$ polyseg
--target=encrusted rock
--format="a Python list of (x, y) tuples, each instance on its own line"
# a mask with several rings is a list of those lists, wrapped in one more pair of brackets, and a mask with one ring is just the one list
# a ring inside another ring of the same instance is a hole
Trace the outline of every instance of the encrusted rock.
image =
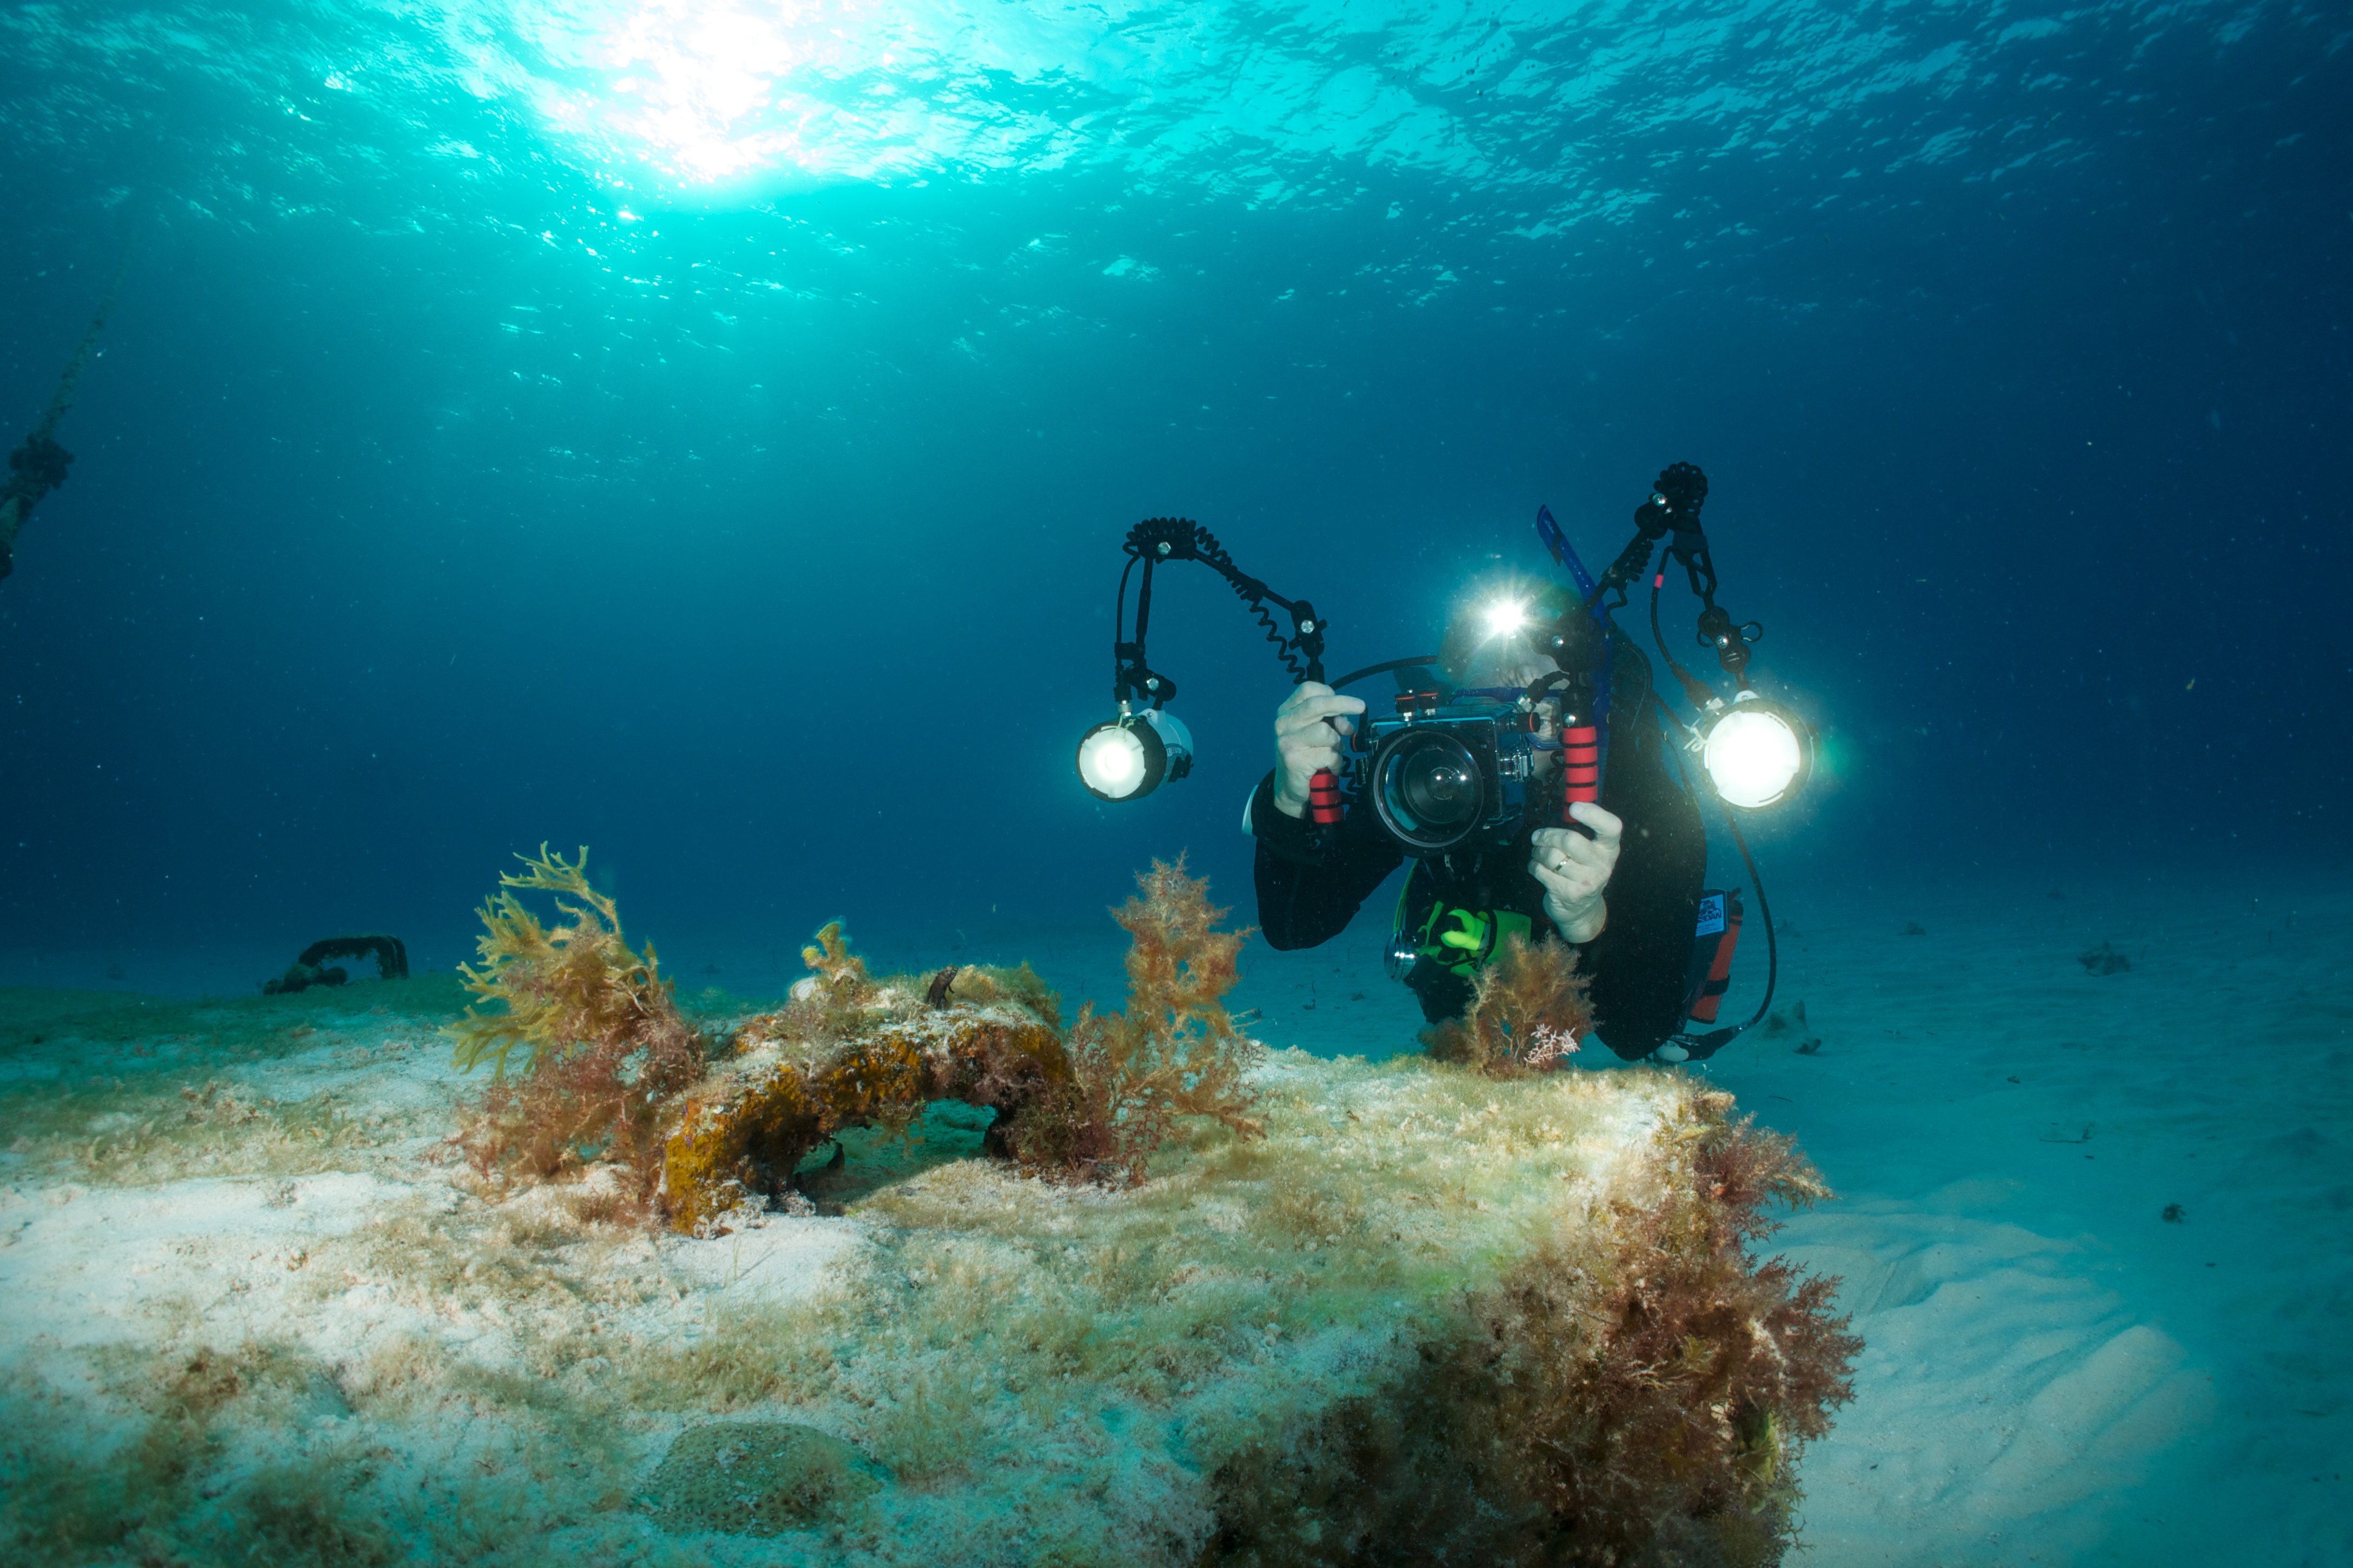
[(800, 1159), (843, 1127), (906, 1126), (932, 1101), (953, 1099), (999, 1111), (989, 1136), (992, 1148), (1005, 1149), (1010, 1125), (1046, 1089), (1071, 1078), (1059, 1030), (1021, 1005), (1001, 1003), (980, 1006), (959, 1005), (905, 1016), (889, 1004), (871, 1008), (866, 1026), (828, 1043), (793, 1038), (804, 1024), (793, 1009), (752, 1019), (737, 1034), (737, 1053), (680, 1099), (664, 1144), (662, 1197), (672, 1226), (687, 1234), (708, 1233), (714, 1217), (754, 1194), (783, 1194)]

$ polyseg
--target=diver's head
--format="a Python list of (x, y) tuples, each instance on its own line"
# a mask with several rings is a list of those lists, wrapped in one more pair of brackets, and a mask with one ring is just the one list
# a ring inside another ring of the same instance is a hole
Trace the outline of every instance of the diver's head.
[(1551, 656), (1538, 650), (1537, 637), (1573, 608), (1566, 589), (1556, 584), (1514, 574), (1489, 575), (1473, 581), (1454, 602), (1441, 643), (1437, 671), (1449, 687), (1459, 689), (1525, 686), (1558, 668)]

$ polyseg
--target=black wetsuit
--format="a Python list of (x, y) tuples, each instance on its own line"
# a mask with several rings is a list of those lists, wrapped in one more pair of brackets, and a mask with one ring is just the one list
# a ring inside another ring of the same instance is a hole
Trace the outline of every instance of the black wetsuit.
[[(1599, 1033), (1616, 1054), (1630, 1060), (1645, 1056), (1681, 1028), (1707, 850), (1696, 804), (1678, 783), (1651, 703), (1647, 660), (1622, 646), (1613, 668), (1607, 759), (1600, 805), (1624, 822), (1620, 858), (1606, 892), (1607, 923), (1599, 937), (1579, 947)], [(1284, 951), (1319, 946), (1346, 927), (1368, 897), (1406, 858), (1367, 805), (1356, 805), (1320, 850), (1311, 826), (1275, 808), (1271, 773), (1250, 801), (1260, 924), (1270, 945)], [(1526, 869), (1533, 829), (1558, 823), (1556, 793), (1543, 806), (1533, 805), (1507, 848), (1428, 858), (1411, 876), (1409, 921), (1417, 931), (1434, 900), (1468, 910), (1514, 910), (1530, 918), (1533, 931), (1558, 937), (1543, 910), (1544, 889)], [(1471, 982), (1424, 957), (1408, 978), (1431, 1021), (1461, 1015), (1471, 994)]]

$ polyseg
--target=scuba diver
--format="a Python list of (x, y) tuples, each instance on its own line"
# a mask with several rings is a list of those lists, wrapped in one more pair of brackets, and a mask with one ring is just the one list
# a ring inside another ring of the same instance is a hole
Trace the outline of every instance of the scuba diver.
[(34, 504), (64, 481), (73, 457), (42, 428), (37, 430), (9, 456), (9, 478), (0, 485), (0, 579), (13, 573), (15, 538)]
[[(1683, 1062), (1692, 1054), (1676, 1040), (1689, 1005), (1688, 972), (1706, 863), (1706, 842), (1696, 802), (1670, 772), (1645, 656), (1628, 640), (1612, 637), (1608, 768), (1598, 802), (1571, 802), (1567, 813), (1586, 830), (1559, 826), (1559, 750), (1534, 753), (1539, 781), (1506, 842), (1415, 858), (1398, 901), (1398, 958), (1414, 949), (1405, 978), (1431, 1023), (1461, 1015), (1469, 1004), (1477, 963), (1512, 932), (1577, 947), (1600, 1037), (1620, 1058)], [(1335, 830), (1320, 835), (1308, 819), (1313, 781), (1320, 770), (1337, 772), (1366, 701), (1307, 680), (1280, 704), (1273, 721), (1276, 764), (1250, 798), (1244, 827), (1254, 839), (1259, 921), (1268, 943), (1281, 951), (1317, 947), (1341, 931), (1407, 854), (1370, 811), (1347, 813)], [(1456, 692), (1527, 687), (1558, 668), (1535, 644), (1528, 628), (1567, 614), (1574, 601), (1553, 584), (1525, 585), (1467, 596), (1451, 617), (1434, 669)], [(1539, 742), (1556, 742), (1559, 702), (1539, 703)]]
[(91, 356), (128, 268), (130, 257), (127, 251), (38, 424), (21, 445), (9, 454), (7, 478), (0, 483), (0, 579), (13, 572), (15, 540), (35, 505), (64, 482), (74, 457), (55, 439), (53, 430), (71, 405), (79, 378)]
[[(1275, 714), (1276, 766), (1252, 791), (1241, 826), (1253, 839), (1260, 928), (1275, 949), (1315, 948), (1347, 927), (1366, 898), (1409, 858), (1387, 953), (1391, 974), (1412, 987), (1433, 1024), (1467, 1012), (1482, 969), (1513, 937), (1574, 947), (1599, 1036), (1622, 1059), (1704, 1060), (1767, 1015), (1778, 977), (1778, 946), (1762, 881), (1738, 816), (1776, 807), (1802, 789), (1812, 769), (1816, 727), (1755, 688), (1747, 670), (1764, 628), (1717, 604), (1718, 580), (1701, 517), (1709, 484), (1695, 464), (1664, 468), (1634, 514), (1634, 534), (1598, 577), (1588, 573), (1547, 506), (1536, 511), (1537, 537), (1576, 588), (1546, 578), (1489, 584), (1454, 607), (1439, 653), (1388, 659), (1327, 680), (1323, 663), (1329, 617), (1242, 571), (1208, 529), (1187, 518), (1147, 518), (1129, 530), (1113, 619), (1113, 715), (1082, 733), (1074, 760), (1081, 784), (1102, 802), (1136, 801), (1192, 773), (1195, 742), (1170, 708), (1178, 686), (1145, 652), (1155, 570), (1183, 561), (1214, 569), (1252, 614), (1295, 685)], [(1735, 687), (1728, 698), (1694, 677), (1667, 647), (1659, 601), (1672, 563), (1702, 604), (1694, 634)], [(1746, 1023), (1715, 1026), (1745, 919), (1744, 892), (1757, 903), (1767, 947), (1763, 996)], [(1746, 888), (1703, 888), (1709, 850), (1685, 757), (1714, 796), (1750, 879)], [(1650, 658), (1615, 616), (1647, 577), (1651, 641), (1696, 716), (1686, 723), (1656, 690)], [(1341, 689), (1384, 672), (1397, 676), (1396, 712), (1376, 712)]]

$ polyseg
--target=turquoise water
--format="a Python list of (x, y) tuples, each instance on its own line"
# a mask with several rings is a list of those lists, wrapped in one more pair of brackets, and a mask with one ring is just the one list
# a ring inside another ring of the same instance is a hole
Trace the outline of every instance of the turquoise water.
[[(1208, 574), (1164, 584), (1154, 645), (1203, 751), (1190, 787), (1110, 814), (1066, 788), (1069, 746), (1109, 705), (1109, 614), (1124, 529), (1143, 515), (1195, 516), (1276, 591), (1322, 606), (1342, 667), (1418, 651), (1465, 571), (1539, 564), (1529, 520), (1549, 501), (1586, 555), (1606, 558), (1661, 467), (1700, 461), (1727, 606), (1767, 626), (1760, 669), (1831, 727), (1835, 817), (1771, 826), (1799, 853), (2131, 863), (2162, 830), (2262, 858), (2341, 855), (2342, 742), (2315, 728), (2304, 679), (2333, 668), (2326, 585), (2344, 568), (2345, 20), (2318, 6), (1890, 7), (1301, 7), (290, 6), (249, 11), (16, 5), (5, 13), (5, 179), (16, 222), (0, 343), (28, 428), (122, 255), (132, 258), (111, 325), (58, 436), (81, 460), (26, 527), (0, 611), (8, 686), (7, 944), (175, 943), (193, 929), (299, 949), (315, 927), (387, 926), (447, 961), (489, 872), (518, 847), (588, 842), (658, 931), (847, 913), (864, 926), (1092, 919), (1144, 856), (1185, 847), (1229, 887), (1248, 851), (1228, 830), (1284, 676)], [(1980, 830), (1989, 790), (2022, 827)]]
[[(1274, 591), (1317, 605), (1336, 669), (1425, 650), (1466, 578), (1548, 569), (1530, 521), (1548, 503), (1588, 563), (1608, 560), (1663, 465), (1701, 463), (1725, 605), (1765, 625), (1757, 681), (1823, 728), (1813, 786), (1749, 831), (1779, 909), (1841, 933), (1795, 972), (1858, 1038), (1883, 933), (1971, 934), (1944, 963), (2029, 1066), (2104, 1019), (2102, 1085), (2144, 1110), (2197, 1103), (2200, 1072), (2232, 1075), (2232, 1135), (2261, 1148), (2241, 1225), (2284, 1309), (2226, 1348), (2227, 1290), (2170, 1322), (2194, 1368), (2241, 1368), (2224, 1405), (2246, 1438), (2306, 1365), (2327, 1395), (2198, 1522), (2201, 1551), (2244, 1534), (2251, 1562), (2346, 1562), (2305, 1491), (2342, 1468), (2341, 1279), (2293, 1260), (2343, 1204), (2342, 1130), (2247, 1088), (2283, 1071), (2311, 1106), (2341, 1106), (2348, 1066), (2324, 941), (2233, 1002), (2228, 963), (2270, 962), (2272, 905), (2328, 908), (2348, 870), (2341, 606), (2353, 562), (2342, 453), (2353, 449), (2353, 16), (2317, 4), (1471, 5), (317, 4), (1, 6), (0, 436), (31, 431), (100, 302), (112, 304), (56, 435), (77, 460), (22, 528), (0, 615), (0, 984), (193, 994), (249, 991), (326, 933), (398, 931), (421, 972), (470, 953), (474, 909), (517, 850), (575, 847), (689, 985), (773, 998), (829, 917), (892, 966), (1029, 956), (1077, 994), (1116, 994), (1108, 906), (1150, 858), (1182, 853), (1250, 921), (1250, 844), (1234, 830), (1287, 677), (1226, 587), (1198, 566), (1161, 574), (1150, 647), (1201, 750), (1193, 777), (1125, 807), (1095, 802), (1071, 777), (1078, 734), (1108, 715), (1120, 538), (1141, 517), (1197, 518)], [(1908, 1248), (1932, 1194), (2025, 1178), (1975, 1104), (1883, 1134), (1871, 1099), (1900, 1081), (1909, 1118), (1964, 1047), (1924, 1034), (1820, 1117), (1782, 1079), (1786, 1045), (1737, 1041), (1718, 1068), (1890, 1220), (1872, 1239), (1810, 1233), (1823, 1268)], [(1275, 1039), (1326, 1054), (1409, 1049), (1416, 1017), (1375, 966), (1385, 890), (1327, 958), (1254, 952), (1242, 994)], [(2084, 945), (2150, 932), (2168, 984), (2213, 970), (2199, 1009), (2044, 992)], [(1981, 1561), (2145, 1561), (2154, 1517), (2076, 1500), (2064, 1537), (1984, 1545)], [(2035, 1177), (2016, 1222), (2046, 1239), (2101, 1233), (2105, 1211)], [(2174, 1275), (2118, 1288), (2124, 1328), (2161, 1321)], [(2171, 1485), (2150, 1447), (2083, 1494)], [(2025, 1161), (2071, 1110), (2058, 1100), (2017, 1119)], [(1820, 1561), (1865, 1562), (1884, 1498)], [(1872, 1461), (1840, 1451), (1822, 1472), (1867, 1500)], [(1726, 1018), (1761, 994), (1750, 942)], [(1680, 650), (1694, 607), (1676, 591), (1664, 624)], [(1749, 879), (1719, 832), (1713, 879)]]

